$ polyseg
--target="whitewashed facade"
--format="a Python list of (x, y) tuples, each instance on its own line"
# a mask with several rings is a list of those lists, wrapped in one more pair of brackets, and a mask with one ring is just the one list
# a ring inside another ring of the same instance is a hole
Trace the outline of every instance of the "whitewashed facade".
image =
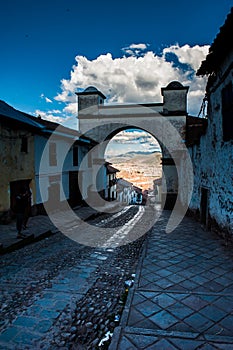
[(117, 181), (117, 200), (124, 205), (128, 205), (132, 203), (134, 196), (135, 192), (132, 183), (124, 179), (120, 178)]
[(190, 153), (192, 159), (194, 172), (194, 189), (190, 207), (191, 211), (197, 215), (202, 223), (209, 229), (216, 230), (225, 236), (230, 236), (233, 232), (233, 45), (230, 36), (232, 35), (233, 21), (233, 10), (227, 18), (225, 23), (210, 48), (209, 53), (196, 74), (201, 75), (208, 75), (208, 81), (206, 89), (208, 105), (207, 112), (207, 120), (208, 124), (205, 135), (201, 136), (199, 142), (189, 147)]

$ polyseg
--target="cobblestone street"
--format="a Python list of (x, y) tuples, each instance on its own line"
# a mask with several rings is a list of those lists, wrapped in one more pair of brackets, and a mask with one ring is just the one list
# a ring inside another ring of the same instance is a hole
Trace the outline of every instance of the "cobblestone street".
[[(119, 317), (124, 303), (120, 299), (125, 291), (124, 283), (135, 271), (144, 237), (130, 244), (113, 249), (91, 248), (74, 242), (58, 232), (53, 236), (12, 253), (4, 255), (1, 262), (1, 320), (0, 349), (54, 349), (62, 347), (66, 349), (71, 348), (74, 344), (79, 349), (92, 349), (96, 347), (107, 331), (112, 330), (119, 323), (114, 321), (115, 316)], [(123, 212), (122, 216), (115, 218), (108, 214), (103, 215), (93, 221), (89, 228), (94, 232), (96, 226), (110, 225), (114, 231), (118, 230), (118, 225), (126, 223), (138, 211), (138, 207)]]
[[(129, 223), (135, 221), (131, 228), (135, 231), (142, 230), (158, 211), (147, 207), (140, 218), (139, 222), (135, 219), (140, 212), (140, 207), (131, 206), (116, 214), (104, 214), (90, 221), (90, 232), (94, 233), (97, 227), (111, 227), (114, 247), (98, 248), (81, 245), (59, 233), (2, 257), (1, 266), (1, 313), (0, 348), (16, 350), (57, 349), (83, 350), (94, 349), (128, 350), (137, 349), (177, 349), (181, 350), (198, 349), (232, 349), (233, 339), (233, 255), (231, 247), (227, 246), (224, 241), (214, 234), (203, 230), (200, 224), (189, 218), (184, 218), (181, 224), (170, 234), (164, 233), (170, 212), (165, 211), (150, 231), (135, 241), (121, 246), (122, 241), (120, 225), (124, 226), (130, 238)], [(132, 282), (132, 286), (127, 287), (125, 281)]]

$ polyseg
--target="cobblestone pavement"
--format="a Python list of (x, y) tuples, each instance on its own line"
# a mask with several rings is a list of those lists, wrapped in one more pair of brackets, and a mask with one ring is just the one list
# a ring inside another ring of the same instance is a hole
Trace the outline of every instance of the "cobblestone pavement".
[[(37, 215), (29, 218), (29, 228), (23, 231), (26, 238), (22, 240), (18, 240), (17, 238), (16, 224), (15, 220), (10, 222), (9, 224), (0, 224), (0, 254), (8, 253), (14, 250), (20, 249), (26, 245), (49, 236), (52, 234), (57, 232), (59, 230), (57, 228), (47, 215)], [(105, 209), (106, 211), (106, 206), (102, 208), (98, 211), (93, 208), (86, 206), (81, 205), (73, 209), (76, 215), (80, 222), (87, 220), (92, 217), (98, 216), (101, 212), (101, 209)], [(62, 213), (62, 217), (67, 216), (67, 212), (66, 211)]]
[(198, 223), (189, 218), (185, 218), (179, 226), (170, 234), (165, 234), (168, 213), (164, 212), (162, 216), (148, 235), (144, 246), (144, 250), (138, 267), (134, 286), (130, 291), (120, 324), (115, 330), (109, 350), (131, 350), (136, 349), (157, 350), (178, 349), (182, 350), (203, 349), (209, 350), (218, 349), (233, 349), (233, 248), (225, 245), (224, 241), (211, 232), (204, 231)]
[[(16, 350), (33, 349), (99, 349), (107, 347), (104, 342), (102, 347), (97, 346), (108, 331), (112, 332), (119, 321), (127, 292), (125, 285), (126, 279), (132, 279), (131, 274), (135, 272), (140, 254), (144, 236), (129, 244), (113, 248), (92, 248), (75, 242), (58, 232), (55, 235), (11, 253), (3, 255), (1, 262), (1, 291), (0, 349), (12, 349)], [(94, 234), (97, 226), (111, 226), (113, 235), (119, 231), (119, 225), (125, 224), (134, 218), (140, 207), (132, 206), (124, 210), (122, 215), (118, 214), (114, 216), (106, 214), (90, 222), (89, 231)], [(148, 211), (149, 215), (145, 215), (141, 218), (139, 228), (147, 222), (152, 212)]]

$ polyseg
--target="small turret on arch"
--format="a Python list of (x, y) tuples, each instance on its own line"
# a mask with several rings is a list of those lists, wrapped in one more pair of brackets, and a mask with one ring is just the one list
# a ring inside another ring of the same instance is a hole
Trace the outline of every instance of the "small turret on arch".
[(99, 106), (104, 104), (104, 100), (106, 99), (105, 95), (103, 93), (93, 86), (88, 86), (84, 91), (80, 92), (76, 92), (76, 94), (78, 97), (78, 110), (79, 112), (89, 108), (91, 107), (98, 108)]
[(116, 133), (127, 128), (136, 128), (147, 131), (156, 138), (161, 145), (163, 155), (162, 159), (164, 192), (162, 196), (164, 199), (166, 209), (171, 209), (174, 205), (177, 199), (179, 183), (179, 168), (177, 171), (177, 154), (182, 154), (185, 150), (184, 146), (186, 125), (187, 109), (187, 95), (189, 87), (183, 85), (177, 81), (172, 81), (165, 87), (161, 88), (161, 93), (163, 97), (163, 103), (124, 104), (116, 105), (103, 104), (105, 97), (99, 90), (92, 86), (81, 92), (77, 93), (78, 97), (79, 123), (81, 132), (96, 141), (100, 146), (96, 155), (97, 160), (104, 160), (104, 153), (108, 140)]

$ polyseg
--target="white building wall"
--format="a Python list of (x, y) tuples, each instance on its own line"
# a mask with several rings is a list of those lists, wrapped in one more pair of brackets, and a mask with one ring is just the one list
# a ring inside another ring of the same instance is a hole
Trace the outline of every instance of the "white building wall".
[(92, 165), (92, 158), (91, 160), (91, 164), (89, 163), (88, 165), (88, 150), (89, 150), (88, 146), (81, 146), (79, 150), (80, 163), (79, 168), (80, 173), (79, 174), (79, 183), (82, 196), (84, 200), (88, 198), (88, 192), (93, 183), (93, 178)]
[(209, 190), (209, 196), (208, 200), (210, 221), (215, 220), (219, 226), (231, 231), (233, 231), (233, 141), (224, 142), (223, 138), (222, 117), (222, 97), (221, 95), (223, 87), (233, 80), (232, 69), (227, 72), (228, 67), (233, 61), (233, 50), (221, 68), (221, 74), (219, 74), (218, 79), (215, 83), (215, 89), (211, 91), (208, 109), (208, 125), (206, 134), (201, 137), (200, 141), (200, 145), (196, 145), (190, 148), (190, 154), (192, 158), (194, 171), (194, 188), (190, 208), (193, 210), (201, 210), (201, 188), (205, 188)]
[(54, 137), (51, 141), (56, 143), (56, 154), (57, 164), (52, 166), (50, 165), (49, 160), (49, 149), (48, 145), (50, 141), (49, 139), (43, 136), (37, 135), (35, 138), (35, 167), (36, 189), (36, 204), (40, 204), (49, 200), (49, 188), (54, 184), (58, 184), (60, 188), (59, 196), (61, 201), (65, 200), (69, 198), (69, 171), (73, 171), (78, 169), (78, 167), (73, 167), (72, 160), (72, 149), (71, 147), (73, 142), (72, 139), (64, 138), (58, 138)]

